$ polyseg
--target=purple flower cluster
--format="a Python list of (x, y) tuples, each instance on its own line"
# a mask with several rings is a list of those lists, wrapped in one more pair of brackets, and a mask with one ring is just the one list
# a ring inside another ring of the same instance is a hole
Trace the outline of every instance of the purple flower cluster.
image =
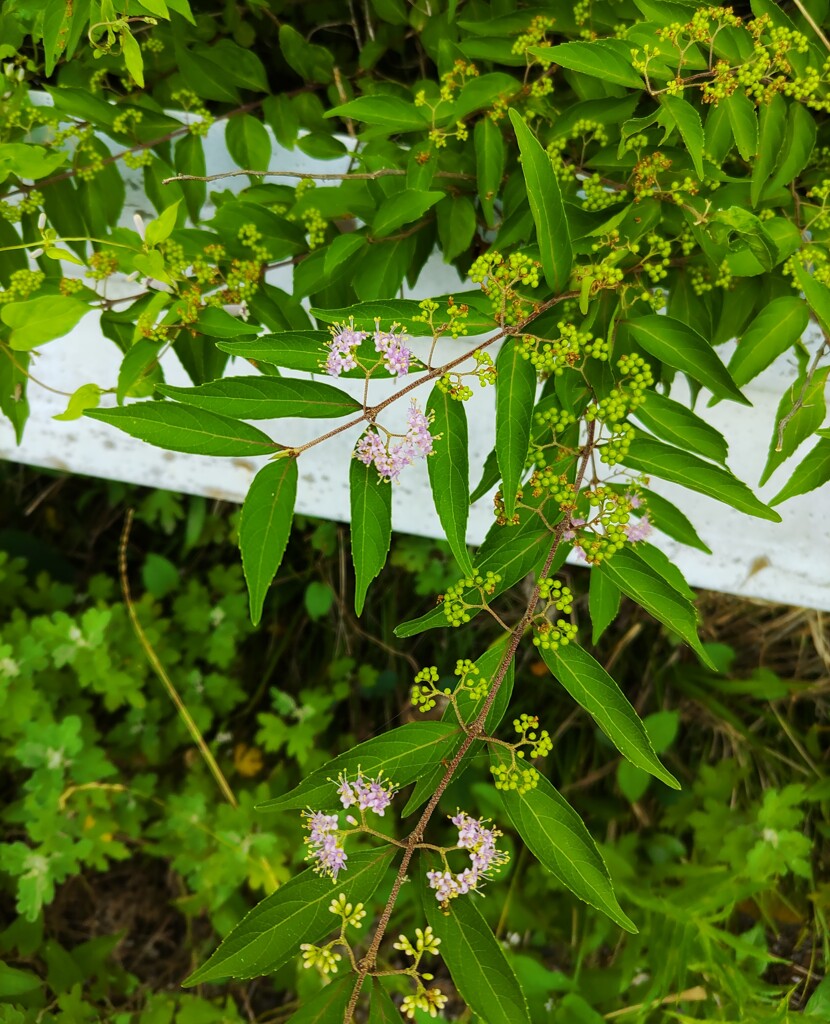
[(501, 834), (497, 829), (485, 827), (482, 820), (474, 819), (464, 812), (460, 812), (450, 820), (458, 828), (458, 838), (457, 847), (469, 851), (471, 866), (460, 873), (454, 874), (448, 870), (427, 872), (427, 878), (430, 886), (436, 890), (436, 898), (442, 904), (460, 895), (465, 894), (478, 887), (480, 882), (487, 879), (492, 870), (501, 866), (508, 860), (508, 855), (496, 849), (496, 840)]
[[(302, 813), (309, 833), (305, 840), (307, 847), (307, 859), (314, 862), (313, 869), (316, 873), (329, 876), (335, 882), (339, 872), (345, 869), (348, 857), (343, 846), (344, 833), (340, 829), (338, 814), (327, 814), (321, 811), (309, 810)], [(339, 775), (337, 793), (344, 809), (356, 805), (361, 811), (370, 810), (382, 817), (396, 792), (391, 781), (382, 781), (380, 774), (374, 779), (364, 777), (359, 767), (357, 778), (351, 783), (344, 772)], [(355, 827), (358, 823), (353, 817), (347, 815), (347, 821)]]
[(328, 815), (322, 812), (303, 813), (309, 833), (305, 841), (308, 847), (307, 858), (316, 861), (313, 870), (319, 874), (328, 875), (335, 881), (340, 870), (344, 869), (348, 858), (342, 845), (342, 838), (339, 833), (338, 815)]
[(354, 782), (349, 782), (345, 773), (341, 773), (338, 779), (338, 795), (344, 808), (348, 809), (351, 805), (356, 805), (361, 810), (370, 810), (382, 817), (396, 792), (389, 781), (382, 782), (380, 776), (376, 779), (365, 779), (358, 770), (358, 775)]
[(412, 353), (405, 343), (411, 340), (401, 327), (400, 333), (396, 334), (396, 329), (401, 325), (393, 324), (389, 332), (380, 331), (380, 321), (376, 318), (373, 336), (376, 352), (384, 354), (384, 365), (388, 371), (400, 377), (409, 372)]
[(337, 377), (343, 372), (355, 368), (357, 364), (355, 356), (355, 351), (368, 336), (367, 332), (354, 329), (354, 321), (351, 317), (348, 326), (335, 325), (338, 329), (332, 329), (332, 340), (328, 343), (329, 351), (325, 365), (325, 370), (329, 375)]
[(377, 430), (370, 428), (359, 441), (355, 450), (355, 457), (367, 466), (374, 464), (381, 478), (390, 481), (397, 481), (403, 468), (411, 464), (418, 458), (428, 457), (433, 451), (434, 440), (429, 430), (429, 420), (413, 400), (408, 413), (408, 429), (402, 440), (396, 443), (384, 442)]
[(626, 524), (626, 535), (628, 540), (632, 542), (636, 542), (644, 540), (651, 535), (653, 528), (649, 520), (648, 515), (644, 515), (638, 522)]

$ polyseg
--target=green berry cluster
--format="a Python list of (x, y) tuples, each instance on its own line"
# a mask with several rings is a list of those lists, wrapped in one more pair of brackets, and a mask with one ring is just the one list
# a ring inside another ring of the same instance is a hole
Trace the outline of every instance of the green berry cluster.
[(583, 180), (581, 184), (583, 193), (582, 205), (584, 209), (591, 211), (601, 211), (627, 198), (627, 192), (623, 189), (610, 188), (604, 184), (599, 174), (595, 173)]
[(45, 274), (39, 270), (24, 269), (15, 270), (10, 276), (8, 287), (0, 292), (0, 304), (8, 303), (27, 299), (32, 294), (39, 289), (45, 279)]
[(128, 108), (118, 115), (113, 119), (112, 128), (113, 132), (118, 134), (135, 135), (134, 129), (142, 122), (144, 116), (143, 111), (137, 108)]
[(19, 222), (24, 214), (33, 214), (43, 205), (44, 199), (43, 193), (36, 189), (31, 189), (15, 203), (11, 203), (4, 200), (0, 202), (0, 218), (8, 222), (15, 223)]
[[(588, 144), (593, 143), (600, 147), (608, 145), (609, 139), (605, 126), (598, 122), (582, 118), (575, 122), (567, 133), (549, 142), (546, 149), (558, 179), (563, 182), (575, 181), (578, 167), (582, 165)], [(579, 159), (566, 161), (565, 154), (573, 142), (578, 142)]]
[[(486, 602), (486, 598), (494, 594), (498, 584), (503, 581), (501, 575), (488, 570), (483, 575), (476, 570), (472, 576), (462, 577), (458, 582), (450, 586), (447, 590), (439, 599), (442, 604), (445, 616), (450, 626), (456, 627), (471, 620), (469, 609), (477, 609), (483, 607)], [(481, 602), (477, 604), (469, 604), (463, 595), (472, 588), (478, 590), (481, 597)]]
[(657, 284), (667, 277), (672, 248), (671, 242), (655, 232), (650, 232), (646, 237), (645, 241), (649, 249), (648, 255), (643, 258), (642, 263), (643, 268), (653, 284)]
[(520, 796), (525, 794), (538, 786), (538, 771), (530, 765), (519, 765), (514, 762), (510, 765), (497, 765), (491, 766), (490, 771), (494, 778), (494, 785), (497, 790), (508, 791), (516, 791)]
[(86, 275), (94, 280), (105, 280), (117, 272), (119, 268), (117, 256), (112, 251), (102, 250), (92, 254), (88, 261), (89, 268)]
[(577, 626), (564, 619), (558, 619), (555, 624), (544, 618), (537, 618), (534, 622), (535, 633), (532, 643), (543, 650), (557, 650), (563, 646), (567, 646), (575, 637), (577, 633)]
[(539, 580), (539, 598), (548, 603), (548, 608), (554, 608), (566, 615), (572, 613), (573, 595), (570, 589), (555, 578), (546, 577)]
[(483, 699), (489, 691), (490, 681), (481, 675), (480, 669), (470, 659), (459, 659), (456, 664), (455, 674), (460, 677), (459, 688), (465, 690), (473, 700), (477, 701)]
[[(544, 729), (539, 729), (539, 716), (531, 716), (523, 713), (513, 721), (514, 730), (521, 736), (520, 744), (529, 744), (531, 748), (529, 752), (531, 758), (539, 758), (547, 756), (554, 747), (548, 731)], [(524, 757), (524, 751), (517, 751), (519, 757)]]
[(436, 666), (427, 666), (416, 674), (411, 691), (411, 702), (421, 713), (425, 713), (433, 709), (436, 705), (436, 698), (443, 693), (437, 687), (439, 680), (438, 670)]
[(607, 361), (610, 351), (610, 344), (606, 338), (592, 336), (589, 331), (581, 331), (573, 324), (561, 320), (557, 326), (559, 338), (547, 340), (531, 334), (522, 335), (519, 345), (519, 351), (523, 358), (530, 361), (540, 379), (545, 379), (551, 376), (560, 376), (569, 368), (574, 368), (581, 364), (585, 358), (593, 358), (602, 361)]
[[(520, 516), (518, 510), (514, 511), (513, 515), (508, 519), (502, 491), (498, 490), (494, 496), (493, 500), (494, 504), (494, 513), (496, 521), (498, 525), (518, 525), (520, 521)], [(517, 493), (517, 502), (522, 501), (523, 493), (520, 489)]]
[(577, 422), (577, 417), (572, 413), (562, 408), (556, 407), (552, 407), (540, 412), (536, 412), (534, 418), (536, 423), (541, 427), (548, 427), (554, 435), (561, 433)]
[[(529, 47), (538, 46), (544, 43), (548, 34), (554, 29), (556, 19), (543, 15), (537, 15), (532, 20), (527, 30), (518, 36), (514, 42), (511, 51), (515, 55), (524, 56)], [(532, 58), (546, 67), (550, 65), (552, 61), (542, 60), (536, 56)]]
[(171, 100), (176, 104), (180, 105), (184, 111), (200, 119), (196, 121), (190, 121), (187, 126), (188, 132), (192, 135), (200, 137), (206, 136), (215, 119), (206, 108), (201, 100), (192, 90), (182, 89), (172, 93)]
[(510, 253), (506, 259), (497, 250), (490, 250), (477, 258), (470, 267), (469, 276), (471, 280), (481, 285), (483, 291), (490, 298), (492, 307), (497, 319), (506, 324), (512, 325), (527, 316), (533, 305), (515, 290), (517, 285), (533, 288), (538, 286), (540, 279), (540, 263), (521, 253)]
[(588, 421), (597, 420), (612, 426), (621, 423), (630, 412), (638, 407), (645, 399), (645, 393), (655, 383), (650, 367), (638, 353), (630, 353), (620, 357), (616, 365), (621, 377), (609, 396), (604, 397), (598, 404), (588, 406), (585, 416)]
[(456, 372), (444, 374), (436, 380), (436, 387), (442, 392), (448, 395), (453, 399), (459, 401), (468, 401), (473, 395), (473, 390), (467, 385), (462, 382), (462, 374)]
[(545, 491), (558, 503), (561, 511), (572, 511), (576, 506), (576, 489), (574, 484), (568, 480), (567, 476), (557, 472), (555, 467), (545, 466), (533, 473), (530, 480), (534, 495), (538, 497)]

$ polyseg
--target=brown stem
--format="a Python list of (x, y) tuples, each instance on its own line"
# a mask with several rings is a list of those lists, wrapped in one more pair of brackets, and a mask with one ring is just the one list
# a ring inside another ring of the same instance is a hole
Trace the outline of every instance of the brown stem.
[[(512, 631), (506, 652), (493, 677), (489, 693), (479, 713), (469, 727), (463, 743), (451, 761), (416, 825), (406, 840), (402, 859), (388, 899), (382, 912), (368, 950), (360, 962), (356, 982), (344, 1016), (344, 1024), (352, 1024), (355, 1010), (364, 981), (375, 967), (377, 955), (415, 850), (423, 841), (423, 834), (442, 796), (468, 750), (484, 733), (484, 725), (523, 636), (532, 619), (539, 597), (540, 581), (548, 575), (563, 535), (569, 523), (569, 517), (565, 516), (555, 528), (551, 545), (543, 567), (521, 618)], [(593, 446), (595, 424), (592, 420), (588, 425), (588, 434), (580, 455), (580, 462), (575, 484), (578, 491), (582, 482)]]
[[(326, 181), (359, 180), (372, 180), (392, 176), (404, 176), (408, 173), (405, 169), (391, 168), (384, 168), (371, 172), (322, 173), (276, 170), (259, 171), (243, 169), (204, 176), (182, 174), (163, 179), (162, 184), (167, 184), (179, 181), (193, 181), (210, 182), (226, 178), (244, 175), (259, 177), (275, 177), (308, 179)], [(438, 171), (434, 177), (464, 180), (474, 180), (476, 176), (460, 172)]]

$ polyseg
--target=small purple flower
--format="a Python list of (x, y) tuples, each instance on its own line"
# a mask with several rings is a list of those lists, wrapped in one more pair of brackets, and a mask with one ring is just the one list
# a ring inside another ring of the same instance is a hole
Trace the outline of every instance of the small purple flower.
[(382, 817), (396, 792), (391, 782), (383, 782), (379, 774), (377, 779), (366, 778), (358, 771), (358, 776), (353, 782), (349, 781), (345, 773), (341, 773), (338, 779), (339, 786), (337, 791), (344, 809), (356, 804), (361, 811), (370, 810)]
[(573, 541), (576, 536), (576, 528), (585, 525), (586, 521), (585, 519), (576, 517), (571, 519), (569, 528), (563, 532), (563, 540), (568, 541)]
[(314, 861), (313, 869), (316, 873), (330, 876), (335, 882), (339, 871), (344, 869), (348, 858), (343, 848), (339, 831), (339, 816), (310, 811), (304, 813), (309, 834), (305, 840), (308, 849), (307, 859)]
[(417, 459), (426, 457), (433, 452), (434, 440), (428, 429), (430, 421), (413, 400), (408, 411), (408, 429), (401, 441), (394, 443), (388, 442), (384, 443), (376, 429), (370, 427), (357, 444), (354, 455), (357, 459), (367, 465), (374, 464), (381, 478), (390, 481), (397, 481), (402, 470)]
[(384, 363), (386, 368), (390, 373), (394, 373), (399, 377), (408, 374), (412, 353), (405, 343), (411, 340), (402, 329), (399, 334), (394, 333), (399, 324), (393, 324), (389, 332), (380, 331), (380, 322), (377, 318), (375, 322), (376, 328), (373, 334), (376, 351), (383, 354), (385, 358)]
[(468, 850), (470, 858), (470, 867), (459, 873), (432, 871), (427, 876), (430, 886), (436, 890), (436, 899), (443, 904), (449, 900), (478, 888), (481, 882), (486, 880), (490, 871), (506, 863), (508, 855), (496, 849), (496, 840), (501, 834), (496, 828), (487, 828), (481, 820), (475, 819), (460, 811), (450, 820), (458, 829), (458, 837), (457, 848)]
[(626, 533), (627, 539), (633, 543), (645, 540), (653, 531), (653, 527), (649, 520), (648, 515), (644, 515), (638, 522), (626, 524)]
[(336, 323), (332, 329), (332, 338), (328, 343), (329, 351), (324, 368), (329, 375), (336, 376), (357, 366), (355, 351), (364, 339), (369, 336), (367, 332), (354, 329), (354, 321), (352, 316), (347, 327)]

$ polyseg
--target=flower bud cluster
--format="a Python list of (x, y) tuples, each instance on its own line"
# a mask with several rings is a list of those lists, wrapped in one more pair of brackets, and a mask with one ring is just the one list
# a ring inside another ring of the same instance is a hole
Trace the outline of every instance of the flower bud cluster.
[(407, 936), (401, 934), (392, 947), (413, 960), (413, 964), (402, 972), (411, 976), (415, 980), (417, 988), (415, 994), (404, 997), (400, 1008), (405, 1017), (412, 1019), (419, 1009), (435, 1018), (449, 1000), (437, 987), (427, 988), (422, 982), (435, 980), (433, 974), (420, 971), (419, 966), (422, 958), (425, 954), (438, 955), (441, 940), (435, 936), (431, 927), (425, 929), (415, 928), (416, 942), (412, 943)]

